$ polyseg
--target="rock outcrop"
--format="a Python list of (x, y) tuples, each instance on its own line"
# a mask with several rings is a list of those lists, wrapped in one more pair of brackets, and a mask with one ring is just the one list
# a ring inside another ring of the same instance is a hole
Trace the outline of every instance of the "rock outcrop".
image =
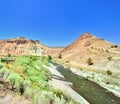
[(39, 56), (44, 55), (48, 56), (46, 55), (51, 55), (53, 57), (57, 57), (59, 53), (63, 48), (53, 47), (48, 47), (40, 42), (39, 40), (33, 40), (27, 39), (23, 37), (21, 37), (17, 38), (4, 40), (0, 40), (0, 56), (3, 57), (9, 55), (15, 56), (22, 55), (32, 55)]
[(0, 40), (0, 54), (1, 56), (5, 56), (10, 54), (11, 55), (17, 56), (18, 55), (32, 55), (41, 56), (43, 53), (45, 49), (46, 47), (47, 49), (47, 47), (39, 42), (39, 40), (35, 40), (34, 42), (34, 40), (30, 40), (23, 37), (21, 37), (19, 38), (10, 39), (4, 40)]

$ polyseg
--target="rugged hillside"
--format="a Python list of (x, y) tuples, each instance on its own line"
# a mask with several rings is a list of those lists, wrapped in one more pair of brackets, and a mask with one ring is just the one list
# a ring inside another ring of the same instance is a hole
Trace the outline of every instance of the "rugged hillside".
[[(67, 62), (68, 64), (68, 62), (72, 64), (79, 65), (83, 64), (86, 65), (87, 65), (87, 59), (90, 57), (92, 60), (95, 66), (96, 65), (103, 65), (104, 67), (104, 63), (106, 65), (108, 65), (103, 62), (107, 62), (109, 61), (108, 57), (112, 57), (112, 60), (117, 60), (115, 59), (120, 60), (120, 48), (119, 46), (109, 42), (102, 39), (98, 38), (95, 36), (89, 33), (84, 33), (84, 34), (80, 36), (77, 40), (62, 50), (60, 53), (62, 55), (62, 59), (60, 60)], [(116, 61), (112, 62), (114, 63)]]
[(21, 55), (30, 55), (41, 56), (42, 54), (46, 55), (50, 55), (54, 56), (59, 52), (61, 48), (50, 48), (46, 46), (39, 42), (39, 40), (30, 40), (23, 37), (18, 38), (4, 40), (0, 40), (0, 54), (1, 56), (5, 56), (10, 54), (11, 55), (16, 55), (14, 56)]
[[(96, 66), (95, 65), (103, 68), (107, 66), (108, 67), (113, 68), (120, 69), (120, 64), (119, 66), (120, 58), (120, 47), (112, 43), (99, 38), (89, 33), (84, 33), (84, 34), (80, 36), (77, 40), (68, 46), (64, 48), (52, 47), (47, 47), (37, 40), (30, 40), (23, 37), (11, 39), (4, 40), (0, 40), (0, 56), (5, 56), (9, 55), (9, 54), (14, 56), (21, 55), (33, 55), (37, 56), (46, 55), (46, 56), (50, 55), (53, 57), (58, 58), (59, 54), (63, 55), (62, 56), (62, 58), (60, 61), (64, 63), (70, 63), (70, 64), (79, 66), (82, 65), (87, 65), (87, 59), (90, 57), (92, 60), (94, 64), (92, 65)], [(109, 59), (110, 56), (112, 60), (110, 62)], [(119, 64), (116, 64), (117, 63)]]

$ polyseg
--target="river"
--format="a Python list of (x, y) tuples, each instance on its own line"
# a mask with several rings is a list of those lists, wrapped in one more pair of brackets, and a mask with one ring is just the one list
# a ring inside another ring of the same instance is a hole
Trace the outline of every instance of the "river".
[(68, 80), (73, 83), (73, 84), (72, 88), (78, 93), (82, 96), (91, 104), (120, 104), (120, 98), (116, 96), (112, 93), (102, 87), (94, 82), (91, 81), (85, 78), (75, 74), (70, 71), (71, 70), (64, 69), (64, 67), (60, 65), (57, 65), (57, 70)]

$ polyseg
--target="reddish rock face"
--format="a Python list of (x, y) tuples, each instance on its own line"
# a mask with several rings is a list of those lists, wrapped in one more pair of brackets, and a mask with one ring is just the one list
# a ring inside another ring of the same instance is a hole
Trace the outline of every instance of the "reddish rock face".
[(93, 35), (89, 33), (85, 33), (78, 38), (78, 39), (68, 46), (61, 51), (61, 54), (65, 54), (67, 52), (73, 51), (74, 49), (74, 51), (78, 50), (82, 47), (86, 47), (89, 46), (96, 41), (100, 39), (97, 38)]
[(50, 55), (54, 57), (54, 56), (58, 56), (59, 52), (64, 48), (51, 48), (46, 46), (39, 42), (41, 41), (37, 40), (33, 40), (27, 39), (23, 37), (19, 37), (21, 38), (17, 38), (5, 40), (0, 40), (0, 54), (1, 58), (3, 55), (3, 57), (9, 55), (9, 54), (14, 56), (21, 55), (30, 55), (41, 56), (42, 54), (44, 55), (48, 55), (46, 56)]
[(39, 40), (34, 40), (36, 41), (32, 40), (26, 39), (24, 37), (21, 37), (19, 38), (10, 39), (6, 40), (0, 40), (0, 54), (1, 56), (5, 56), (9, 54), (17, 56), (15, 55), (35, 55), (40, 56), (43, 52), (46, 47), (47, 49), (47, 47), (40, 43)]
[(95, 36), (87, 32), (85, 33), (81, 36), (77, 39), (80, 40), (81, 40), (89, 38), (95, 38)]

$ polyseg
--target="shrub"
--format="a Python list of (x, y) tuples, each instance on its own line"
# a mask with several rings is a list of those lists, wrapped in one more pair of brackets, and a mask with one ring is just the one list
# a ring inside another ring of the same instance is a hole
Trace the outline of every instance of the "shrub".
[(48, 80), (51, 79), (52, 76), (49, 70), (45, 67), (42, 65), (49, 64), (48, 60), (51, 59), (49, 55), (49, 57), (42, 57), (26, 56), (18, 56), (12, 66), (11, 70), (7, 68), (4, 67), (0, 69), (0, 73), (2, 73), (3, 77), (7, 80), (12, 87), (14, 91), (16, 91), (22, 95), (22, 94), (24, 95), (26, 99), (30, 100), (34, 103), (32, 104), (48, 104), (46, 103), (53, 104), (51, 103), (58, 104), (75, 104), (73, 100), (66, 96), (59, 90), (54, 91), (52, 86), (48, 83)]
[(60, 53), (58, 57), (60, 60), (62, 57), (62, 55)]
[(87, 59), (87, 64), (89, 65), (93, 65), (92, 59), (90, 58)]
[(48, 55), (48, 60), (52, 60), (52, 56)]
[(38, 60), (38, 57), (36, 56), (30, 56), (30, 60), (31, 58), (33, 62), (34, 61)]
[(11, 73), (10, 70), (7, 69), (7, 68), (3, 68), (0, 70), (0, 74), (4, 76), (3, 77), (4, 79), (8, 79), (7, 78), (10, 74)]
[(111, 48), (117, 48), (119, 46), (117, 45), (112, 45)]
[(34, 89), (33, 88), (29, 88), (29, 87), (25, 89), (24, 95), (26, 99), (32, 99), (32, 98), (34, 95)]
[(22, 77), (19, 75), (15, 73), (10, 73), (10, 74), (7, 79), (9, 83), (13, 86), (15, 86), (15, 87), (19, 92), (20, 90), (20, 88), (23, 87), (23, 81), (24, 81), (23, 77)]
[(11, 54), (8, 54), (7, 57), (11, 57)]
[(1, 68), (2, 70), (3, 66), (0, 62), (0, 70)]
[(111, 48), (114, 48), (113, 44), (112, 46), (111, 44)]
[(114, 45), (114, 48), (117, 48), (118, 46), (119, 45)]
[(55, 90), (54, 93), (56, 96), (60, 98), (62, 94), (63, 95), (64, 95), (62, 91), (60, 90)]
[(106, 58), (110, 61), (112, 58), (110, 55), (109, 57)]
[(106, 48), (106, 52), (110, 52), (107, 50)]
[(106, 71), (107, 75), (112, 75), (112, 72), (109, 70)]
[(47, 94), (43, 93), (43, 92), (38, 90), (38, 92), (36, 89), (35, 94), (33, 99), (35, 104), (47, 104), (47, 99), (48, 101)]

